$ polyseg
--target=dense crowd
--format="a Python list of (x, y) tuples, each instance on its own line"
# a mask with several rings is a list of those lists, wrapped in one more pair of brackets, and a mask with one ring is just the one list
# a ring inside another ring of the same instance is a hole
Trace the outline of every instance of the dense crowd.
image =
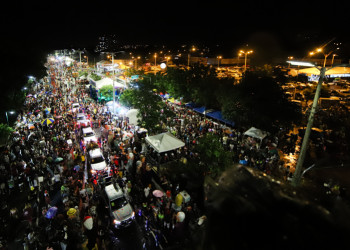
[[(205, 224), (204, 208), (199, 208), (193, 199), (185, 200), (180, 194), (184, 187), (173, 181), (173, 177), (164, 175), (156, 176), (153, 166), (179, 160), (200, 157), (195, 150), (199, 137), (209, 133), (217, 134), (225, 150), (233, 153), (232, 162), (255, 168), (267, 174), (271, 174), (287, 179), (294, 171), (283, 162), (279, 148), (286, 153), (295, 153), (295, 146), (298, 135), (281, 129), (276, 135), (268, 134), (262, 141), (243, 135), (247, 128), (232, 128), (210, 119), (186, 107), (168, 103), (176, 115), (163, 124), (164, 131), (168, 131), (185, 143), (184, 147), (160, 154), (145, 142), (146, 131), (128, 123), (128, 118), (114, 116), (105, 105), (96, 102), (89, 97), (89, 90), (67, 71), (63, 64), (47, 63), (48, 77), (34, 85), (17, 119), (15, 130), (7, 145), (2, 148), (0, 167), (1, 216), (3, 224), (1, 233), (3, 246), (16, 240), (27, 249), (111, 249), (116, 242), (116, 232), (112, 230), (101, 204), (101, 187), (100, 182), (105, 177), (92, 175), (87, 169), (87, 155), (90, 149), (100, 147), (111, 171), (107, 174), (123, 189), (135, 212), (136, 221), (142, 229), (140, 244), (129, 249), (155, 249), (161, 245), (176, 245), (187, 244), (193, 247), (199, 244)], [(97, 143), (83, 143), (80, 125), (75, 120), (76, 113), (84, 113), (88, 119), (98, 138)], [(71, 103), (80, 103), (79, 109), (73, 113)], [(52, 119), (52, 123), (42, 123), (46, 119)], [(156, 195), (156, 191), (160, 191), (160, 195)]]
[[(136, 220), (145, 230), (145, 237), (141, 237), (139, 248), (155, 249), (158, 244), (180, 244), (185, 238), (185, 223), (187, 228), (190, 223), (198, 222), (199, 216), (189, 203), (185, 206), (175, 202), (179, 190), (162, 176), (160, 184), (154, 181), (152, 167), (146, 156), (150, 149), (144, 142), (145, 133), (140, 133), (122, 117), (114, 118), (105, 106), (97, 103), (89, 98), (89, 91), (66, 71), (62, 70), (62, 65), (52, 63), (47, 65), (48, 76), (34, 86), (27, 98), (15, 125), (15, 131), (2, 151), (1, 162), (1, 182), (2, 218), (4, 225), (2, 229), (1, 246), (21, 244), (27, 249), (110, 249), (115, 242), (115, 233), (106, 219), (109, 215), (104, 213), (101, 203), (101, 187), (99, 182), (104, 177), (94, 176), (87, 171), (87, 153), (91, 148), (100, 147), (111, 170), (109, 174), (124, 190), (136, 213)], [(85, 145), (82, 139), (80, 125), (76, 123), (75, 117), (76, 113), (85, 113), (98, 138), (98, 142)], [(80, 103), (80, 108), (75, 113), (71, 108), (72, 103)], [(162, 192), (157, 197), (153, 194), (156, 189)], [(197, 226), (203, 225), (203, 217)], [(133, 135), (125, 139), (124, 134)]]

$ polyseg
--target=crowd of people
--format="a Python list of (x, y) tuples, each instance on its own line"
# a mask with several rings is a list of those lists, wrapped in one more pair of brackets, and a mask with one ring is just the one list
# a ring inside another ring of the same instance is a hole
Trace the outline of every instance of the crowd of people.
[[(103, 190), (101, 183), (104, 177), (92, 174), (88, 168), (88, 151), (100, 147), (110, 170), (107, 175), (124, 190), (125, 195), (135, 211), (135, 220), (141, 229), (139, 243), (128, 249), (157, 249), (161, 244), (166, 245), (191, 246), (193, 250), (201, 240), (201, 233), (206, 224), (204, 207), (199, 208), (189, 190), (191, 199), (186, 199), (181, 192), (186, 188), (173, 181), (173, 177), (164, 175), (156, 176), (154, 167), (173, 161), (200, 157), (194, 149), (200, 137), (208, 133), (218, 134), (224, 149), (233, 153), (232, 161), (286, 179), (291, 177), (293, 170), (285, 165), (278, 148), (288, 153), (295, 153), (295, 146), (298, 136), (292, 133), (286, 138), (288, 131), (282, 130), (274, 135), (268, 134), (262, 141), (243, 135), (247, 128), (232, 128), (208, 118), (184, 106), (168, 103), (175, 113), (175, 117), (169, 119), (163, 125), (164, 131), (168, 131), (185, 143), (184, 147), (160, 154), (145, 142), (146, 131), (128, 123), (128, 118), (114, 116), (106, 106), (89, 98), (89, 89), (72, 75), (67, 66), (61, 63), (50, 62), (46, 64), (48, 76), (32, 87), (14, 126), (15, 131), (10, 138), (8, 144), (2, 148), (0, 167), (1, 216), (3, 224), (0, 240), (3, 248), (9, 244), (23, 244), (25, 249), (111, 249), (113, 244), (123, 245), (115, 241), (119, 233), (113, 229), (101, 199)], [(84, 143), (80, 125), (75, 118), (77, 113), (84, 113), (95, 132), (98, 139), (96, 143)], [(79, 103), (80, 107), (73, 113), (72, 103)]]
[[(115, 244), (116, 234), (108, 221), (109, 214), (104, 211), (101, 202), (101, 195), (100, 176), (93, 175), (87, 170), (88, 152), (91, 148), (100, 147), (111, 170), (108, 174), (121, 187), (136, 213), (136, 220), (142, 228), (146, 228), (140, 237), (140, 248), (155, 249), (160, 244), (180, 244), (185, 238), (185, 229), (191, 221), (199, 220), (199, 216), (189, 203), (185, 207), (177, 195), (180, 191), (177, 186), (167, 182), (164, 175), (160, 184), (154, 181), (152, 167), (146, 156), (150, 148), (144, 144), (144, 133), (139, 133), (122, 117), (115, 119), (105, 106), (89, 98), (89, 93), (84, 84), (80, 84), (72, 75), (63, 64), (50, 62), (47, 65), (48, 76), (33, 86), (19, 115), (14, 127), (15, 131), (2, 151), (1, 162), (1, 210), (3, 223), (1, 243), (3, 247), (23, 244), (25, 249), (111, 249), (111, 245)], [(97, 143), (84, 144), (79, 123), (75, 119), (76, 113), (85, 113), (98, 138)], [(74, 113), (71, 107), (72, 103), (80, 103), (80, 108)], [(154, 190), (161, 192), (155, 197)], [(130, 137), (123, 136), (130, 133)], [(203, 224), (203, 218), (199, 224)]]

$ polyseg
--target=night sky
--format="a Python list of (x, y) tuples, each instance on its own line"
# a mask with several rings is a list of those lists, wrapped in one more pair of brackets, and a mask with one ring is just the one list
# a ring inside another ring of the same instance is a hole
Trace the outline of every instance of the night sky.
[(135, 44), (203, 44), (214, 45), (218, 44), (233, 51), (246, 44), (255, 49), (266, 52), (272, 56), (301, 55), (306, 54), (311, 49), (335, 37), (344, 43), (349, 43), (348, 31), (344, 28), (348, 23), (346, 1), (329, 1), (326, 5), (316, 1), (257, 1), (243, 1), (239, 3), (231, 1), (145, 1), (141, 2), (129, 1), (96, 1), (92, 3), (76, 1), (60, 1), (41, 3), (30, 1), (18, 3), (13, 1), (1, 15), (2, 31), (1, 46), (2, 58), (8, 60), (15, 60), (10, 57), (20, 58), (25, 52), (35, 56), (36, 51), (48, 51), (56, 49), (73, 48), (91, 48), (95, 46), (99, 35), (107, 34), (115, 34), (120, 38), (121, 42)]

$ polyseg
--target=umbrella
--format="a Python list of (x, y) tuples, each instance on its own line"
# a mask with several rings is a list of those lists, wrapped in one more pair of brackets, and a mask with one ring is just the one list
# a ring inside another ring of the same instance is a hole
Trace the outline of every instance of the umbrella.
[(53, 123), (54, 123), (54, 119), (52, 118), (46, 118), (48, 119), (44, 119), (41, 123), (43, 125), (49, 125)]
[(164, 195), (162, 191), (158, 190), (154, 190), (153, 193), (154, 196), (159, 198), (163, 196)]
[(129, 132), (127, 132), (123, 134), (122, 139), (123, 141), (129, 139), (133, 137), (133, 134)]
[(28, 94), (27, 97), (32, 97), (33, 95), (32, 94)]
[(51, 108), (47, 108), (44, 110), (46, 114), (47, 114), (51, 112)]
[(46, 213), (45, 217), (49, 219), (52, 219), (56, 214), (58, 209), (56, 208), (58, 207), (53, 206), (55, 207), (51, 207)]

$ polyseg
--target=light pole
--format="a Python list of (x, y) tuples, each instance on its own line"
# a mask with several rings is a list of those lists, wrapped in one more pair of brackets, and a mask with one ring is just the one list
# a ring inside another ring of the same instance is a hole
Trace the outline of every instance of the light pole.
[(253, 53), (253, 51), (252, 50), (248, 51), (246, 51), (240, 50), (239, 55), (240, 57), (243, 53), (245, 55), (245, 59), (244, 72), (246, 72), (247, 57), (247, 55)]
[(222, 58), (222, 56), (217, 56), (218, 62), (218, 67), (219, 69), (220, 61)]
[(331, 65), (332, 67), (334, 62), (334, 57), (338, 55), (334, 54), (333, 53)]
[[(311, 109), (309, 116), (307, 125), (303, 139), (303, 140), (296, 166), (295, 171), (292, 178), (292, 184), (293, 186), (297, 186), (300, 184), (302, 176), (302, 167), (305, 159), (307, 148), (309, 143), (309, 139), (317, 107), (323, 81), (326, 71), (327, 71), (335, 67), (331, 67), (327, 69), (326, 67), (316, 67), (320, 72), (319, 78), (316, 90)], [(300, 62), (300, 64), (297, 62), (289, 62), (295, 65), (304, 65), (305, 67), (306, 63), (304, 62)], [(340, 66), (345, 67), (349, 67), (349, 65), (338, 65), (338, 67)], [(310, 63), (309, 62), (307, 66), (315, 66)], [(325, 65), (325, 61), (324, 64), (322, 65)], [(325, 59), (326, 61), (326, 56)]]
[(115, 75), (114, 68), (114, 53), (111, 53), (112, 57), (112, 61), (113, 77), (112, 76), (113, 84), (113, 116), (115, 113), (115, 86), (114, 79)]
[(156, 65), (156, 61), (157, 55), (156, 52), (154, 56), (155, 60), (155, 67)]
[(190, 52), (193, 51), (193, 52), (197, 49), (193, 46), (189, 51), (188, 54), (188, 68), (190, 64)]

